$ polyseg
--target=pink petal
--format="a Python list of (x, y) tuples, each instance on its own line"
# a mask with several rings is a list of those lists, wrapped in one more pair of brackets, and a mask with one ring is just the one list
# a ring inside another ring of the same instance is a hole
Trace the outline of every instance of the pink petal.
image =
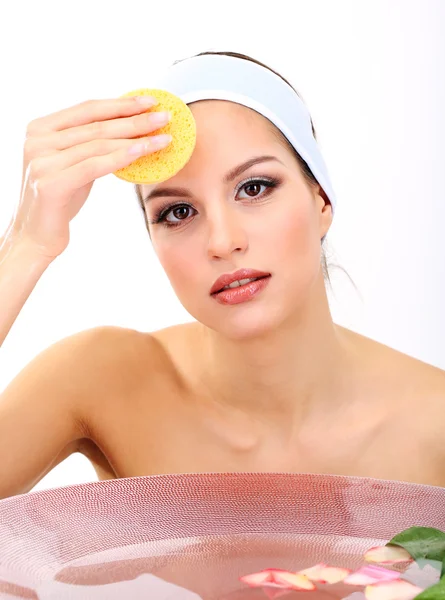
[(364, 557), (366, 562), (371, 562), (385, 564), (394, 564), (404, 562), (413, 562), (413, 558), (411, 556), (404, 548), (397, 546), (388, 546), (374, 547), (367, 551)]
[(319, 573), (321, 578), (320, 582), (325, 583), (332, 584), (337, 583), (344, 580), (352, 571), (349, 569), (333, 567), (327, 567)]
[(316, 589), (316, 586), (304, 575), (296, 573), (284, 572), (286, 571), (280, 572), (277, 571), (274, 575), (275, 582), (288, 588), (295, 590), (302, 590), (311, 591)]
[(252, 587), (260, 587), (268, 582), (274, 582), (271, 574), (273, 570), (269, 569), (261, 572), (240, 577), (240, 581)]
[(310, 582), (308, 578), (303, 575), (298, 574), (279, 569), (268, 569), (261, 572), (240, 577), (240, 581), (252, 587), (258, 587), (279, 588), (293, 590), (314, 590), (315, 586)]
[(400, 578), (400, 573), (381, 567), (371, 565), (362, 567), (344, 579), (345, 584), (364, 586), (384, 581), (392, 581)]
[(327, 567), (328, 566), (324, 563), (319, 563), (315, 565), (315, 566), (301, 570), (298, 572), (301, 574), (306, 574), (309, 578), (309, 574), (313, 575), (317, 574), (321, 570)]
[(423, 589), (400, 579), (389, 582), (382, 582), (367, 586), (365, 589), (365, 595), (367, 600), (411, 600), (423, 591)]
[(351, 573), (350, 569), (339, 568), (328, 566), (322, 562), (313, 567), (299, 571), (298, 574), (306, 575), (311, 581), (319, 582), (325, 584), (327, 583), (332, 584), (337, 583), (343, 580)]

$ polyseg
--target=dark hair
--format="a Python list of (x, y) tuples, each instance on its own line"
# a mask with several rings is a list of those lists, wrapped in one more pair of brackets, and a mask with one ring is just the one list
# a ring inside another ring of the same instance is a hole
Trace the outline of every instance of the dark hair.
[[(319, 185), (307, 164), (278, 128), (271, 123), (271, 130), (278, 138), (289, 150), (295, 157), (299, 164), (302, 174), (309, 186)], [(247, 55), (234, 52), (212, 51), (207, 51), (198, 54), (195, 56), (212, 55), (222, 55), (229, 56), (251, 61), (269, 70), (278, 76), (289, 85), (304, 103), (304, 100), (295, 88), (281, 75), (271, 68), (257, 60)], [(325, 238), (322, 242), (322, 265), (323, 273), (329, 284), (332, 288), (325, 250), (326, 244)], [(145, 214), (145, 210), (140, 189), (136, 183), (135, 190), (140, 206)], [(317, 139), (315, 128), (311, 118), (312, 133), (315, 139)], [(188, 59), (181, 59), (174, 62), (173, 65), (183, 61)], [(351, 279), (344, 269), (338, 265), (335, 266), (342, 269), (350, 279)], [(148, 225), (146, 221), (147, 230)], [(351, 281), (354, 286), (356, 285)]]

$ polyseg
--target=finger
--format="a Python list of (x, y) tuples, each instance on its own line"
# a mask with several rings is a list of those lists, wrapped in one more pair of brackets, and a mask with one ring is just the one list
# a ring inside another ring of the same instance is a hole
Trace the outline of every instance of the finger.
[(55, 174), (48, 174), (40, 179), (36, 179), (36, 186), (41, 194), (49, 194), (56, 193), (62, 197), (103, 176), (114, 172), (134, 162), (138, 157), (150, 154), (167, 146), (170, 142), (165, 140), (165, 136), (151, 136), (143, 140), (138, 140), (138, 143), (143, 143), (145, 149), (137, 155), (130, 155), (128, 150), (136, 144), (131, 142), (111, 153), (89, 158)]
[(155, 112), (107, 121), (101, 121), (65, 130), (61, 132), (52, 132), (43, 136), (32, 138), (27, 141), (27, 157), (40, 156), (56, 151), (60, 151), (95, 140), (114, 139), (131, 139), (135, 137), (140, 137), (155, 131), (168, 123), (169, 119), (164, 112)]
[[(94, 140), (81, 144), (72, 147), (62, 151), (52, 153), (48, 151), (46, 155), (40, 156), (32, 160), (32, 170), (34, 178), (44, 177), (67, 169), (79, 163), (97, 156), (101, 156), (127, 150), (136, 143), (145, 143), (147, 146), (147, 154), (155, 151), (159, 149), (157, 145), (157, 136), (140, 137), (136, 140), (122, 140), (118, 139)], [(127, 164), (131, 164), (132, 160), (129, 155)]]
[(144, 112), (159, 103), (154, 97), (152, 106), (144, 106), (137, 101), (135, 96), (125, 98), (93, 100), (88, 100), (79, 104), (39, 118), (29, 123), (27, 130), (27, 135), (32, 136), (47, 132), (55, 132), (84, 125), (93, 122), (129, 116), (138, 113)]

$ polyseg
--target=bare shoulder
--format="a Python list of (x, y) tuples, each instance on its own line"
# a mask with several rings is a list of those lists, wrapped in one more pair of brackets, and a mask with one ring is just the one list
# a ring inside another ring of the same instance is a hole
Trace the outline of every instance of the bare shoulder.
[[(114, 400), (119, 392), (129, 392), (142, 376), (141, 356), (153, 356), (149, 336), (117, 328), (97, 328), (80, 332), (53, 343), (31, 361), (9, 384), (1, 394), (0, 411), (0, 456), (5, 460), (0, 460), (0, 497), (27, 492), (50, 470), (74, 452), (78, 451), (82, 442), (90, 437), (91, 414), (109, 413), (104, 408), (106, 401), (110, 399), (110, 405), (119, 406)], [(148, 359), (145, 364), (152, 364), (152, 360)], [(120, 415), (111, 409), (113, 416)]]
[(378, 389), (388, 395), (388, 400), (395, 401), (395, 397), (400, 399), (403, 405), (411, 404), (415, 414), (415, 409), (424, 410), (427, 405), (432, 415), (437, 412), (443, 415), (445, 420), (445, 371), (435, 366), (397, 350), (377, 341), (346, 329), (348, 336), (353, 342), (361, 358), (362, 363), (368, 365), (367, 372), (370, 381), (375, 381), (377, 385), (382, 386)]
[(119, 381), (124, 383), (126, 379), (132, 379), (139, 374), (146, 373), (148, 366), (158, 367), (163, 363), (171, 362), (167, 349), (167, 345), (161, 342), (162, 330), (154, 333), (142, 332), (134, 329), (115, 326), (102, 326), (81, 331), (65, 339), (58, 343), (59, 351), (65, 348), (67, 353), (74, 361), (77, 366), (84, 370), (84, 375), (90, 377), (95, 381), (100, 380), (101, 385), (106, 382), (115, 384)]
[(82, 355), (82, 364), (86, 374), (91, 378), (91, 385), (95, 382), (114, 390), (117, 397), (128, 391), (129, 385), (134, 392), (138, 386), (145, 389), (165, 380), (180, 380), (182, 371), (186, 372), (186, 357), (191, 357), (194, 343), (193, 324), (180, 324), (151, 332), (144, 332), (128, 328), (113, 326), (104, 326), (82, 331), (68, 340), (72, 351)]
[(35, 364), (36, 376), (44, 372), (48, 381), (52, 382), (54, 387), (69, 386), (77, 399), (76, 404), (83, 419), (87, 424), (90, 411), (101, 410), (103, 400), (108, 402), (115, 398), (127, 397), (131, 391), (145, 384), (156, 372), (160, 375), (165, 370), (162, 366), (171, 363), (162, 344), (152, 334), (127, 328), (114, 326), (101, 326), (78, 332), (60, 340), (42, 352)]

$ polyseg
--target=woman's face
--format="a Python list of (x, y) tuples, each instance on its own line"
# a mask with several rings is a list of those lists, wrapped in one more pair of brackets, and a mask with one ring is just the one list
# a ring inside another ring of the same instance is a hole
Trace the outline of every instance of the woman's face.
[[(311, 188), (302, 176), (297, 160), (273, 132), (271, 123), (261, 115), (241, 105), (226, 101), (212, 100), (190, 104), (197, 125), (197, 142), (192, 157), (182, 170), (167, 181), (158, 184), (141, 186), (142, 197), (167, 188), (184, 188), (183, 194), (171, 192), (166, 196), (149, 199), (144, 203), (154, 249), (181, 303), (194, 318), (210, 328), (237, 339), (263, 334), (297, 314), (309, 299), (313, 286), (322, 277), (321, 262), (321, 239), (331, 225), (331, 213), (319, 187)], [(241, 268), (251, 268), (271, 274), (265, 289), (248, 301), (228, 305), (219, 303), (209, 292), (216, 279), (223, 274), (234, 272)], [(228, 180), (226, 174), (252, 157), (272, 156), (276, 159), (260, 162)]]

